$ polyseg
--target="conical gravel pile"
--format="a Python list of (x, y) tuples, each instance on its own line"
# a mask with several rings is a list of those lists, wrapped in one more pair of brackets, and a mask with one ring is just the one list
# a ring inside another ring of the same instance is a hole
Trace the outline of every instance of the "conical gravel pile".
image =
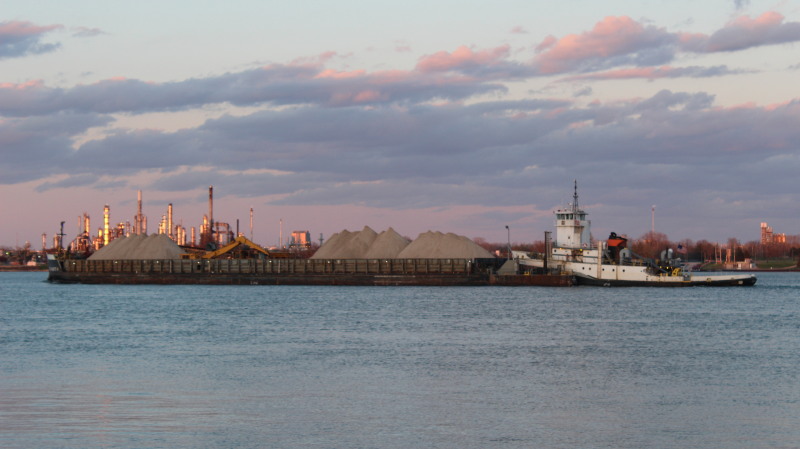
[(89, 260), (109, 260), (162, 259), (180, 259), (181, 255), (186, 252), (164, 234), (154, 234), (150, 236), (142, 235), (133, 235), (116, 239), (90, 256)]
[(469, 238), (451, 233), (444, 234), (440, 232), (429, 231), (421, 234), (398, 255), (398, 258), (418, 259), (433, 258), (465, 258), (469, 259), (476, 258), (493, 258), (494, 256), (486, 250), (478, 245)]
[(375, 239), (363, 258), (370, 259), (388, 259), (397, 258), (398, 254), (410, 244), (409, 240), (403, 237), (390, 227), (389, 229), (380, 233)]

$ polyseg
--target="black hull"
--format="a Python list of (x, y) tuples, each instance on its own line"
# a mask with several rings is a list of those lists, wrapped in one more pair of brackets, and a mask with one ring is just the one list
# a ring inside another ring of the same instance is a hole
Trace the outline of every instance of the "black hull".
[(698, 287), (704, 286), (709, 287), (718, 287), (751, 286), (755, 285), (756, 281), (756, 277), (751, 275), (749, 278), (737, 279), (705, 280), (698, 280), (686, 281), (682, 280), (670, 281), (654, 281), (656, 282), (643, 281), (603, 280), (581, 276), (577, 276), (577, 285), (583, 285), (594, 286), (617, 287)]

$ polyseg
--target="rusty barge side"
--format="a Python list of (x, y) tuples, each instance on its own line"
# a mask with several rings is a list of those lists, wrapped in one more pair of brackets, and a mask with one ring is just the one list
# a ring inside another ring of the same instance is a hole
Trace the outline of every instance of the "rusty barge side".
[(196, 260), (59, 260), (53, 259), (48, 261), (49, 281), (59, 283), (127, 284), (197, 284), (220, 285), (343, 285), (366, 286), (482, 286), (486, 285), (531, 286), (568, 286), (576, 284), (573, 276), (533, 274), (497, 275), (498, 261), (494, 259), (218, 259)]

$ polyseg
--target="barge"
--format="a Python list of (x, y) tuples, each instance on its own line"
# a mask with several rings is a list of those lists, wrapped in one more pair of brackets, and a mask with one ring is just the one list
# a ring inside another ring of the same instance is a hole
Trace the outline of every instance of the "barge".
[(508, 274), (500, 269), (507, 261), (503, 259), (285, 259), (185, 259), (109, 260), (63, 259), (48, 254), (48, 281), (56, 283), (111, 284), (184, 284), (219, 285), (332, 285), (377, 286), (570, 286), (577, 282), (573, 275), (546, 274), (539, 270), (514, 271)]

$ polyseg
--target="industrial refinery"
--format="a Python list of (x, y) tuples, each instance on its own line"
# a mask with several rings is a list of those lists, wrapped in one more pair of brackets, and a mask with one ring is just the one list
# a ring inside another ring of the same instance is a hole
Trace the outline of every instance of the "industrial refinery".
[[(140, 189), (137, 194), (137, 208), (132, 220), (120, 221), (113, 224), (111, 207), (106, 204), (103, 210), (102, 226), (97, 227), (94, 234), (90, 215), (85, 212), (78, 217), (77, 230), (74, 238), (68, 240), (64, 238), (69, 233), (65, 226), (66, 222), (61, 222), (61, 230), (53, 236), (51, 249), (64, 250), (76, 255), (83, 254), (87, 255), (99, 250), (117, 239), (124, 237), (148, 235), (148, 218), (143, 212), (143, 195)], [(187, 227), (175, 222), (173, 204), (169, 203), (166, 210), (158, 222), (157, 229), (153, 234), (164, 235), (181, 247), (205, 250), (213, 250), (228, 245), (238, 237), (244, 235), (239, 229), (239, 220), (233, 225), (227, 222), (214, 220), (214, 209), (213, 186), (209, 186), (208, 195), (208, 212), (202, 216), (202, 221), (199, 227)], [(293, 248), (299, 247), (306, 248), (310, 245), (310, 233), (306, 231), (294, 231), (288, 245)], [(249, 234), (251, 240), (253, 235), (253, 209), (250, 207)], [(47, 235), (42, 234), (42, 250), (47, 249)]]

